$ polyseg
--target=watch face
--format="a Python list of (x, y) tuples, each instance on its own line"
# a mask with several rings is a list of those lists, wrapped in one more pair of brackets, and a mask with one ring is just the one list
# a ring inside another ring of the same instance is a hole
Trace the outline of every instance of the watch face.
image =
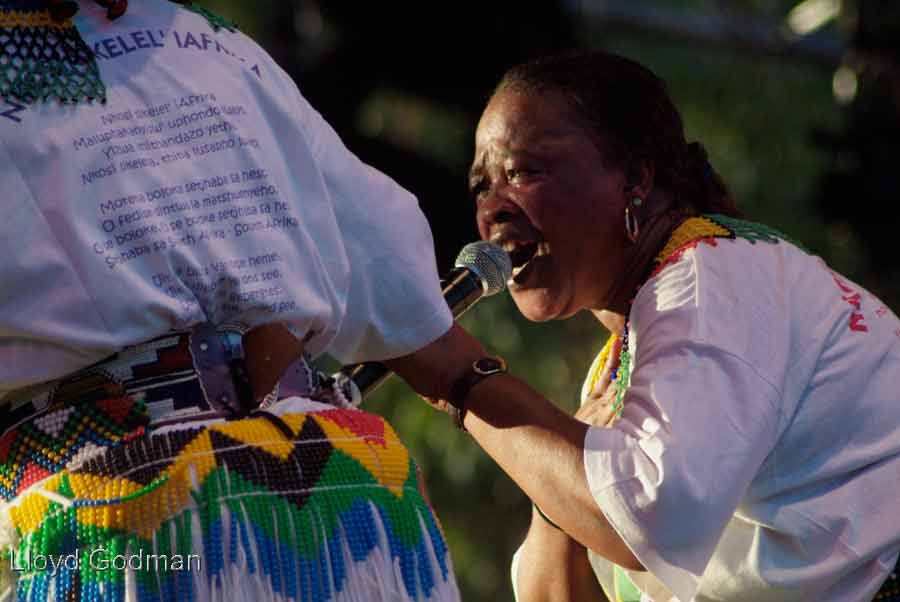
[(473, 370), (477, 373), (484, 375), (488, 375), (506, 371), (506, 363), (500, 358), (487, 357), (477, 360), (473, 365)]

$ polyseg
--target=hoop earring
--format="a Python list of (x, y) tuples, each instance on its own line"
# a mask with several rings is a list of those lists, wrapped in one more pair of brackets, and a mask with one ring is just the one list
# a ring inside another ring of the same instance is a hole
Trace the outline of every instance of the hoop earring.
[[(631, 207), (626, 206), (625, 211), (625, 233), (628, 240), (632, 243), (636, 243), (640, 233), (640, 227), (636, 216)], [(631, 201), (631, 205), (635, 208), (640, 207), (643, 201), (640, 197), (636, 197)]]

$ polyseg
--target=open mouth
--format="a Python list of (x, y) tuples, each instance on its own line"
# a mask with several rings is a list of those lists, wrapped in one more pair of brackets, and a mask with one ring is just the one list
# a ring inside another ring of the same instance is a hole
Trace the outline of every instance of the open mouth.
[(504, 240), (500, 245), (510, 256), (512, 267), (512, 282), (519, 284), (524, 282), (528, 274), (528, 270), (531, 260), (544, 253), (546, 245), (542, 241), (536, 240)]

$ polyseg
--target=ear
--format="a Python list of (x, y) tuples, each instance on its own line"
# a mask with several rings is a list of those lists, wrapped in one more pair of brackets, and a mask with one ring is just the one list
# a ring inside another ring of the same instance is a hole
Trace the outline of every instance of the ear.
[(624, 168), (624, 193), (629, 199), (638, 197), (643, 200), (647, 200), (653, 190), (655, 175), (655, 167), (650, 161), (637, 159)]

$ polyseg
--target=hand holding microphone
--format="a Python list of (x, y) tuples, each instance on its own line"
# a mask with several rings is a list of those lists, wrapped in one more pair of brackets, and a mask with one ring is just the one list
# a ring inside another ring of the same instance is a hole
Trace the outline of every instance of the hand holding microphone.
[[(509, 256), (498, 246), (486, 241), (478, 241), (466, 245), (460, 252), (455, 262), (455, 267), (441, 279), (443, 294), (455, 319), (460, 316), (481, 298), (495, 294), (505, 289), (507, 280), (511, 277), (512, 266)], [(345, 391), (349, 390), (353, 405), (359, 405), (364, 398), (380, 386), (393, 373), (381, 362), (364, 362), (343, 367), (340, 372), (334, 375)]]

